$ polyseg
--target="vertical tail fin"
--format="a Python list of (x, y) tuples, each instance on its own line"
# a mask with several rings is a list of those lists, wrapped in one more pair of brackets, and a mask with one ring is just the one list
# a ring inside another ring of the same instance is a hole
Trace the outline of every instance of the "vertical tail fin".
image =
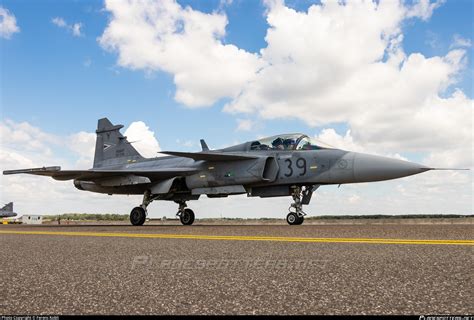
[(131, 144), (127, 141), (126, 137), (120, 133), (120, 129), (123, 128), (123, 125), (114, 125), (106, 118), (98, 119), (98, 126), (96, 132), (97, 136), (93, 168), (101, 167), (109, 165), (122, 164), (143, 159), (143, 158)]

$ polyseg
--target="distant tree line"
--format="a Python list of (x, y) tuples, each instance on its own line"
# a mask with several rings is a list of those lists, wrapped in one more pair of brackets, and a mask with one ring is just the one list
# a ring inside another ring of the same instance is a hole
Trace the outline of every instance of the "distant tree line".
[[(333, 215), (311, 216), (306, 216), (306, 219), (316, 220), (337, 219), (409, 219), (432, 218), (465, 218), (474, 217), (473, 215), (444, 214), (416, 214), (394, 215), (384, 215), (381, 214), (377, 215)], [(61, 220), (74, 220), (76, 221), (81, 220), (104, 221), (129, 221), (129, 215), (123, 214), (96, 214), (74, 213), (65, 213), (67, 214), (55, 215), (45, 215), (44, 219), (55, 221), (60, 217)], [(198, 220), (202, 221), (223, 220), (237, 221), (244, 220), (282, 220), (278, 218), (269, 218), (265, 217), (259, 218), (235, 218), (225, 217), (223, 218), (203, 218)], [(168, 218), (169, 220), (173, 220), (172, 218)]]
[(381, 214), (377, 215), (332, 215), (316, 216), (306, 217), (306, 219), (410, 219), (431, 218), (464, 218), (473, 217), (473, 215), (444, 214), (415, 214), (393, 215), (384, 215)]
[[(409, 219), (432, 218), (470, 218), (474, 217), (474, 215), (445, 214), (416, 214), (394, 215), (385, 215), (380, 214), (376, 215), (332, 215), (310, 216), (306, 216), (305, 219), (323, 220), (330, 219)], [(219, 218), (205, 218), (199, 219), (200, 221), (213, 220), (251, 220), (281, 220), (281, 218), (270, 218), (266, 217), (258, 218), (233, 218), (225, 217), (221, 219)]]
[(54, 215), (45, 215), (44, 218), (53, 221), (57, 221), (58, 219), (65, 220), (81, 220), (104, 221), (124, 221), (129, 219), (129, 215), (117, 214), (95, 214), (75, 213), (66, 213), (68, 214)]

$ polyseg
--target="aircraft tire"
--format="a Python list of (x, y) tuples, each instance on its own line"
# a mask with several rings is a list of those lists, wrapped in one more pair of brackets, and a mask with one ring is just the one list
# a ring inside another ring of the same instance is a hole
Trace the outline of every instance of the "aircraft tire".
[(303, 224), (304, 220), (304, 218), (302, 215), (300, 218), (299, 216), (296, 224), (299, 225)]
[(143, 225), (146, 219), (146, 214), (145, 210), (141, 207), (137, 207), (133, 208), (130, 214), (130, 220), (131, 224), (135, 226), (139, 226)]
[(289, 225), (297, 225), (299, 221), (299, 219), (296, 213), (291, 212), (287, 215), (286, 220)]
[(195, 219), (195, 217), (194, 213), (191, 209), (187, 208), (186, 208), (180, 216), (180, 220), (183, 225), (192, 225)]

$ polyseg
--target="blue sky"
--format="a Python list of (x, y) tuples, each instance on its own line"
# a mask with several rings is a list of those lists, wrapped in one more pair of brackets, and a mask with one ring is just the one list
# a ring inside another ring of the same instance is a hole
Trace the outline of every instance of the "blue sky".
[[(27, 121), (53, 133), (64, 134), (82, 130), (93, 131), (98, 118), (105, 116), (119, 122), (143, 120), (154, 130), (164, 148), (173, 148), (175, 139), (188, 140), (206, 136), (210, 144), (220, 145), (237, 140), (251, 139), (252, 133), (234, 132), (235, 116), (221, 112), (223, 102), (218, 102), (213, 106), (205, 109), (191, 110), (173, 100), (174, 88), (171, 75), (158, 71), (147, 76), (142, 72), (129, 70), (116, 66), (116, 54), (105, 52), (96, 41), (106, 27), (109, 14), (103, 10), (104, 4), (100, 1), (3, 1), (3, 6), (15, 14), (21, 31), (10, 40), (1, 40), (2, 82), (2, 116), (17, 121)], [(472, 37), (472, 2), (467, 0), (445, 2), (440, 9), (435, 11), (429, 22), (417, 20), (408, 22), (402, 27), (406, 30), (403, 45), (407, 53), (418, 52), (428, 55), (445, 54), (449, 49), (453, 34), (458, 34), (466, 38)], [(229, 20), (225, 42), (234, 44), (251, 52), (257, 52), (265, 46), (264, 36), (268, 27), (264, 15), (264, 5), (258, 1), (235, 1), (224, 8)], [(312, 133), (318, 131), (297, 120), (265, 121), (262, 134), (299, 131)], [(51, 23), (53, 17), (63, 17), (68, 23), (83, 22), (83, 36), (76, 37)], [(206, 12), (211, 12), (219, 8), (219, 1), (179, 1), (182, 5)], [(468, 96), (472, 98), (472, 50), (470, 50), (469, 67), (460, 86)], [(289, 6), (302, 10), (306, 10), (313, 1), (289, 1)], [(436, 37), (436, 47), (429, 46), (430, 37)], [(85, 66), (88, 60), (91, 66)]]
[[(118, 57), (126, 48), (107, 50), (98, 41), (114, 18), (112, 10), (102, 1), (17, 1), (3, 0), (1, 6), (14, 16), (20, 30), (8, 38), (0, 38), (1, 88), (1, 120), (9, 119), (15, 123), (25, 122), (51, 135), (65, 137), (81, 131), (94, 132), (97, 119), (106, 116), (114, 122), (126, 125), (136, 121), (143, 121), (155, 135), (162, 149), (197, 149), (199, 138), (205, 138), (210, 146), (219, 147), (252, 139), (258, 136), (271, 135), (283, 132), (302, 132), (348, 143), (343, 137), (351, 130), (354, 147), (364, 151), (376, 151), (388, 155), (398, 155), (412, 161), (427, 161), (442, 158), (442, 149), (436, 155), (422, 145), (415, 145), (412, 139), (378, 142), (379, 131), (365, 132), (364, 126), (376, 127), (372, 122), (363, 123), (358, 120), (349, 98), (345, 109), (329, 117), (330, 111), (341, 107), (337, 100), (333, 109), (315, 109), (317, 122), (310, 119), (312, 100), (317, 107), (319, 102), (308, 95), (309, 104), (295, 110), (295, 117), (270, 106), (273, 101), (261, 93), (262, 100), (255, 100), (247, 112), (244, 103), (231, 94), (223, 93), (208, 106), (192, 107), (174, 98), (177, 88), (174, 78), (181, 70), (174, 72), (129, 67), (119, 62)], [(420, 14), (394, 22), (401, 30), (393, 32), (391, 37), (404, 36), (400, 46), (406, 57), (419, 52), (426, 60), (437, 56), (442, 60), (453, 50), (455, 37), (468, 43), (473, 41), (473, 2), (468, 0), (445, 1), (428, 1), (436, 7), (425, 19)], [(249, 55), (253, 55), (260, 60), (272, 61), (261, 55), (261, 50), (274, 45), (265, 38), (270, 29), (268, 14), (276, 14), (278, 10), (260, 1), (191, 1), (178, 1), (180, 9), (223, 16), (227, 19), (224, 36), (214, 38), (221, 46), (232, 45)], [(458, 47), (463, 53), (463, 60), (454, 74), (440, 75), (439, 83), (451, 82), (448, 86), (413, 101), (425, 101), (427, 97), (440, 97), (446, 105), (456, 90), (460, 90), (472, 107), (473, 79), (472, 48), (469, 44)], [(285, 8), (295, 10), (302, 19), (311, 6), (321, 6), (320, 1), (286, 1)], [(67, 25), (81, 22), (81, 36), (74, 36), (71, 29), (60, 27), (52, 22), (52, 18), (62, 18)], [(234, 89), (254, 98), (254, 89), (269, 81), (259, 80), (254, 85)], [(336, 54), (341, 63), (351, 58), (354, 49), (349, 46)], [(54, 146), (61, 154), (57, 156), (72, 161), (79, 156), (73, 152)], [(370, 109), (384, 103), (383, 99), (365, 103), (358, 107)], [(251, 124), (249, 130), (237, 130), (238, 122), (247, 119)], [(278, 31), (284, 30), (285, 22), (281, 17), (271, 29)], [(418, 5), (419, 1), (405, 1), (401, 5), (409, 9)], [(291, 107), (295, 102), (290, 93), (283, 100)], [(176, 145), (178, 141), (194, 141), (194, 146)], [(223, 111), (225, 106), (234, 103), (234, 112)], [(370, 119), (378, 119), (384, 112), (370, 114)], [(315, 86), (311, 90), (324, 92), (325, 88)], [(268, 106), (258, 106), (259, 101), (269, 101)], [(117, 44), (122, 40), (115, 38), (110, 40)], [(328, 129), (333, 129), (336, 135), (330, 135)], [(458, 139), (454, 137), (448, 139), (446, 143)], [(429, 136), (431, 131), (427, 131), (422, 135)], [(469, 122), (463, 126), (469, 130)], [(311, 23), (309, 14), (306, 21)], [(272, 88), (264, 88), (267, 93)]]
[[(235, 127), (235, 118), (220, 111), (224, 103), (220, 102), (209, 108), (192, 111), (173, 100), (175, 89), (170, 75), (163, 72), (154, 72), (151, 76), (117, 67), (115, 55), (105, 52), (96, 42), (106, 26), (108, 14), (103, 11), (103, 3), (99, 1), (62, 2), (58, 1), (32, 2), (7, 1), (2, 4), (15, 14), (22, 31), (11, 40), (1, 42), (2, 77), (9, 81), (2, 81), (2, 116), (17, 121), (27, 121), (52, 133), (65, 134), (81, 130), (94, 131), (97, 118), (106, 116), (117, 122), (145, 121), (155, 132), (164, 148), (174, 148), (176, 139), (198, 141), (200, 137), (206, 137), (211, 144), (220, 145), (247, 138), (229, 129)], [(264, 36), (267, 25), (263, 16), (263, 6), (258, 2), (249, 1), (235, 4), (229, 8), (229, 25), (226, 41), (256, 52), (264, 45)], [(53, 17), (62, 17), (69, 22), (83, 22), (83, 37), (75, 37), (51, 23)], [(301, 131), (308, 128), (302, 123), (277, 121), (266, 130), (269, 134), (286, 130)], [(219, 1), (192, 2), (185, 3), (206, 11), (216, 10)], [(85, 61), (91, 61), (91, 65), (86, 68)]]

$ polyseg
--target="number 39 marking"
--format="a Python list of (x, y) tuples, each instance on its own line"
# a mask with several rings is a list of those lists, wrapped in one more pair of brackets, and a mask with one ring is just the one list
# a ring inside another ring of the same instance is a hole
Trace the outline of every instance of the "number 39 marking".
[[(306, 168), (306, 160), (303, 158), (298, 158), (296, 161), (296, 167), (301, 170), (300, 171), (299, 176), (301, 176), (305, 175), (307, 171)], [(291, 159), (286, 159), (285, 161), (287, 165), (288, 172), (284, 174), (286, 177), (290, 177), (292, 176), (294, 172), (293, 167), (292, 168), (293, 163)]]

